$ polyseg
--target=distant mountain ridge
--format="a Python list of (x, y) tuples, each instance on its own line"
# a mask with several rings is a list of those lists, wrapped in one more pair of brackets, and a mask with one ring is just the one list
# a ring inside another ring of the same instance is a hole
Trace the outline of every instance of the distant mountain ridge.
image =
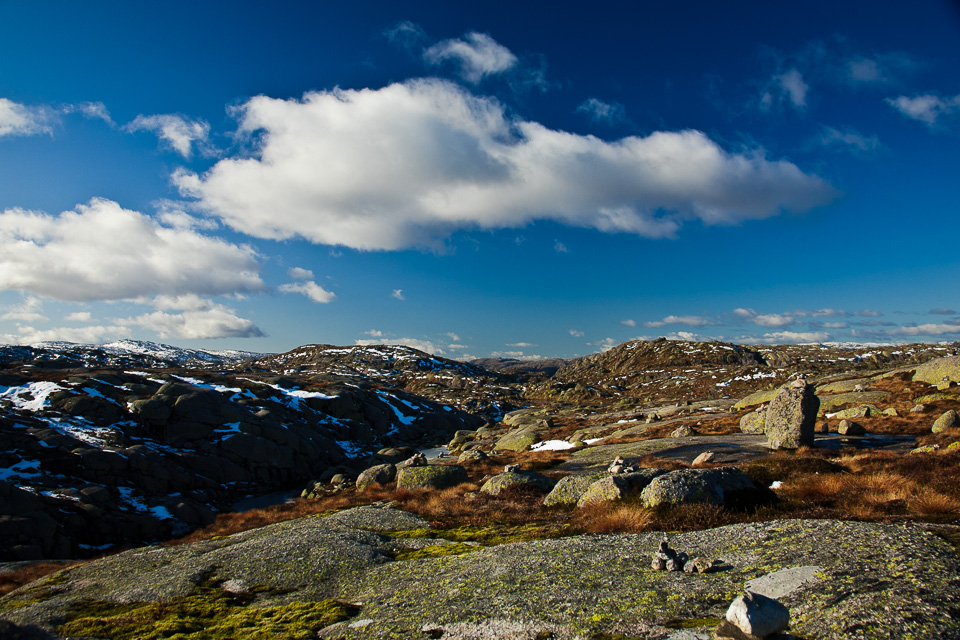
[(153, 368), (194, 367), (208, 368), (234, 365), (238, 363), (263, 357), (268, 354), (236, 350), (187, 349), (154, 342), (128, 339), (100, 345), (55, 341), (34, 343), (27, 345), (0, 345), (0, 364), (6, 365), (17, 361), (34, 364), (42, 368), (83, 368), (139, 366)]

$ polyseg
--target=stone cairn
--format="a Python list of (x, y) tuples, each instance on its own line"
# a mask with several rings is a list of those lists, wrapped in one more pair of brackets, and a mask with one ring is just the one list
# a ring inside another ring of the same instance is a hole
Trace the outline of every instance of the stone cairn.
[(716, 570), (720, 563), (715, 560), (709, 560), (699, 557), (690, 559), (687, 553), (674, 551), (669, 545), (668, 539), (665, 535), (657, 551), (653, 553), (651, 567), (654, 571), (683, 571), (689, 573), (708, 573)]
[(608, 466), (608, 472), (612, 475), (624, 474), (637, 471), (640, 469), (635, 465), (628, 465), (623, 457), (617, 456), (613, 462)]

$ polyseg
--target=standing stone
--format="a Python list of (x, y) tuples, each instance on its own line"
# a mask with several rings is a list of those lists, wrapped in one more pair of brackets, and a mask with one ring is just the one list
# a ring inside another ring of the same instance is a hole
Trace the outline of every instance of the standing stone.
[(805, 445), (812, 445), (814, 441), (814, 432), (820, 401), (815, 394), (813, 386), (805, 383), (798, 385), (797, 380), (789, 387), (781, 389), (768, 408), (765, 420), (765, 431), (771, 449), (796, 449)]
[(842, 435), (858, 436), (862, 436), (866, 434), (866, 431), (864, 427), (858, 423), (845, 419), (840, 421), (837, 432)]

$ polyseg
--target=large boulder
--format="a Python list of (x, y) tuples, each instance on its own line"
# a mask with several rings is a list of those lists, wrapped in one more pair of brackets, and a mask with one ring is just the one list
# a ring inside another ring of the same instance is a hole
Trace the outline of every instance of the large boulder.
[(716, 505), (739, 506), (747, 506), (767, 502), (774, 498), (769, 490), (759, 486), (749, 475), (733, 467), (722, 467), (711, 469), (685, 469), (669, 472), (654, 478), (641, 493), (641, 499), (646, 507), (665, 505), (703, 503)]
[(939, 433), (958, 424), (958, 415), (956, 411), (951, 409), (942, 414), (934, 423), (931, 430), (934, 433)]
[(371, 467), (361, 472), (356, 481), (356, 488), (362, 491), (374, 483), (383, 485), (388, 483), (396, 477), (397, 469), (393, 464), (384, 464)]
[(544, 500), (544, 506), (557, 506), (576, 505), (583, 495), (593, 483), (609, 476), (606, 472), (595, 472), (587, 474), (577, 474), (565, 476), (559, 480)]
[(918, 366), (913, 377), (913, 382), (926, 382), (932, 384), (939, 384), (945, 378), (953, 382), (960, 382), (960, 356), (949, 356), (935, 359)]
[(537, 434), (531, 427), (522, 427), (506, 434), (497, 440), (495, 447), (498, 450), (524, 451), (540, 440)]
[(796, 384), (782, 389), (771, 402), (765, 415), (765, 432), (771, 449), (796, 449), (804, 445), (811, 446), (814, 441), (814, 432), (820, 401), (814, 392), (814, 387), (801, 380)]
[(492, 477), (481, 487), (480, 492), (496, 496), (509, 487), (520, 486), (532, 488), (542, 493), (548, 493), (557, 484), (556, 480), (532, 471), (516, 470), (499, 474)]
[(594, 502), (604, 502), (619, 501), (640, 494), (653, 481), (667, 472), (661, 469), (649, 468), (633, 472), (613, 475), (606, 477), (591, 484), (578, 501), (577, 506), (581, 507)]
[(397, 476), (397, 488), (413, 490), (418, 489), (446, 489), (469, 481), (468, 473), (461, 465), (430, 465), (428, 466), (410, 466), (399, 470)]

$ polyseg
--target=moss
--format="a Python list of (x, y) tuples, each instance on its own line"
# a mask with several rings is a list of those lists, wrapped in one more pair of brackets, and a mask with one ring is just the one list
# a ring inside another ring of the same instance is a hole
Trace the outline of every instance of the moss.
[(519, 526), (515, 525), (503, 525), (494, 523), (483, 527), (468, 525), (455, 527), (432, 529), (421, 529), (381, 532), (387, 535), (397, 538), (438, 538), (456, 542), (476, 542), (484, 546), (493, 546), (516, 542), (554, 538), (563, 536), (563, 529), (535, 524)]
[(223, 640), (243, 637), (254, 640), (285, 639), (304, 640), (315, 637), (318, 629), (354, 616), (360, 610), (356, 606), (328, 599), (320, 602), (293, 602), (282, 606), (262, 607), (254, 606), (255, 593), (235, 594), (224, 591), (208, 580), (200, 584), (189, 595), (173, 597), (169, 602), (120, 604), (102, 601), (81, 601), (68, 606), (67, 621), (56, 630), (60, 635), (104, 638), (110, 640), (158, 640), (172, 638), (179, 640)]
[(663, 623), (663, 626), (670, 629), (689, 629), (703, 627), (714, 627), (720, 624), (721, 619), (717, 618), (701, 618), (683, 619), (675, 618)]
[(415, 549), (403, 550), (396, 553), (395, 558), (397, 561), (458, 555), (462, 555), (479, 549), (479, 546), (460, 543), (454, 543), (443, 545), (433, 545), (419, 549)]

